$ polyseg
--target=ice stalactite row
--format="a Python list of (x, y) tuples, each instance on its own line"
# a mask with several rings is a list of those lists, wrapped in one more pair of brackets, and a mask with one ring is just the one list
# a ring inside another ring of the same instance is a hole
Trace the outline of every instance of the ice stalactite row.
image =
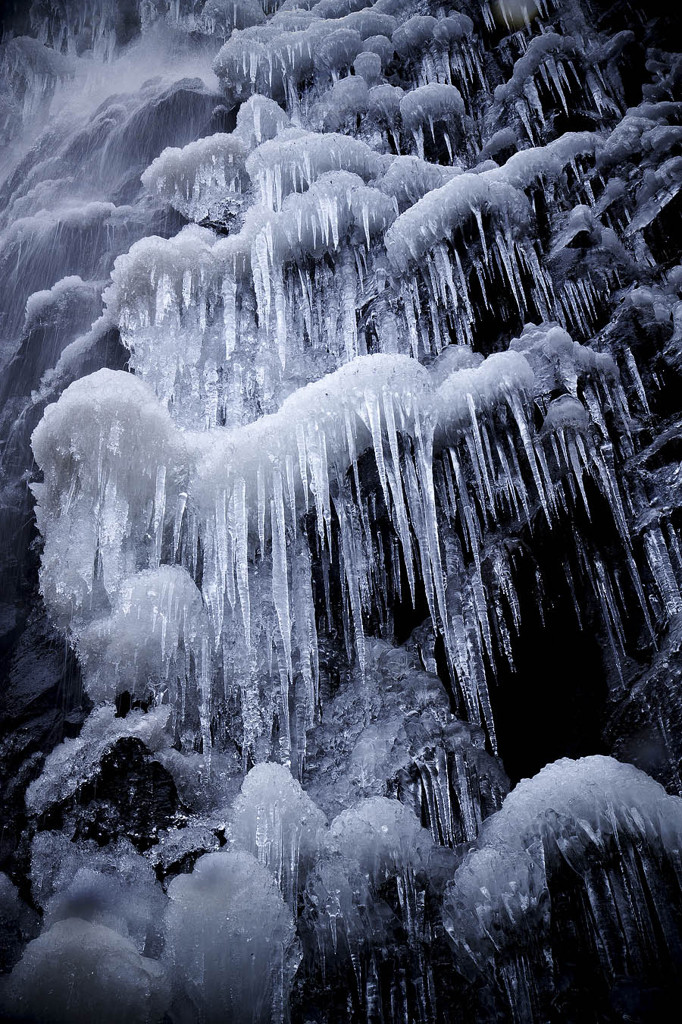
[(243, 143), (232, 135), (217, 133), (180, 149), (166, 149), (145, 172), (142, 181), (150, 191), (164, 198), (184, 216), (198, 222), (219, 218), (241, 201), (243, 166), (245, 151)]
[(228, 166), (234, 179), (223, 193), (222, 219), (233, 192), (239, 195), (252, 180), (264, 201), (245, 212), (242, 229), (222, 238), (209, 231), (188, 227), (171, 242), (145, 238), (117, 263), (106, 299), (111, 315), (117, 319), (135, 369), (169, 405), (175, 417), (190, 426), (236, 425), (277, 409), (291, 389), (319, 377), (369, 348), (356, 325), (356, 310), (375, 279), (376, 241), (398, 214), (392, 197), (364, 183), (376, 173), (381, 158), (358, 140), (322, 136), (293, 129), (269, 138), (283, 124), (273, 113), (274, 104), (256, 97), (241, 109), (235, 134), (196, 148), (191, 165), (174, 153), (165, 153), (143, 176), (148, 188), (159, 191), (184, 211), (188, 201), (198, 221), (211, 207), (220, 208), (215, 182)]
[[(365, 351), (404, 351), (419, 356), (442, 350), (453, 334), (459, 343), (468, 345), (492, 316), (522, 323), (528, 319), (554, 319), (583, 336), (598, 318), (603, 296), (616, 285), (629, 260), (614, 232), (597, 226), (588, 208), (574, 210), (550, 253), (549, 274), (536, 240), (529, 236), (537, 190), (551, 190), (560, 204), (567, 187), (566, 170), (580, 178), (577, 159), (593, 159), (600, 142), (593, 133), (570, 133), (542, 148), (521, 151), (501, 167), (473, 173), (441, 172), (436, 165), (382, 157), (361, 141), (326, 133), (284, 132), (260, 97), (241, 108), (245, 116), (233, 136), (215, 136), (181, 154), (167, 152), (144, 175), (147, 186), (199, 221), (228, 218), (250, 179), (258, 189), (262, 205), (250, 207), (241, 230), (215, 242), (215, 235), (180, 233), (176, 247), (147, 240), (119, 262), (107, 300), (133, 353), (133, 365), (142, 375), (163, 374), (156, 391), (188, 412), (200, 400), (194, 421), (237, 423), (277, 407), (287, 389), (279, 383), (287, 353), (308, 370), (300, 384)], [(587, 228), (608, 256), (575, 282), (571, 244)], [(172, 346), (154, 343), (170, 329), (192, 339), (179, 365)], [(268, 121), (266, 139), (243, 163), (240, 157), (248, 136), (258, 140), (262, 116)], [(507, 297), (501, 305), (491, 301), (501, 286)], [(215, 182), (229, 179), (220, 201)], [(244, 408), (245, 396), (252, 395), (257, 407)], [(377, 183), (364, 189), (359, 179)], [(274, 335), (279, 359), (273, 362)], [(385, 254), (378, 239), (385, 233)], [(330, 354), (330, 335), (337, 338)]]
[[(633, 554), (605, 416), (617, 417), (626, 436), (630, 413), (611, 358), (578, 345), (558, 326), (528, 329), (508, 350), (482, 360), (463, 346), (444, 353), (429, 371), (407, 355), (362, 356), (286, 398), (278, 412), (233, 430), (182, 431), (138, 378), (106, 371), (71, 386), (54, 408), (49, 408), (33, 439), (46, 482), (34, 486), (44, 540), (43, 592), (55, 613), (61, 613), (79, 650), (92, 693), (104, 697), (146, 686), (160, 695), (170, 686), (173, 705), (183, 720), (187, 686), (199, 702), (206, 743), (215, 700), (240, 698), (245, 752), (280, 719), (280, 756), (291, 758), (290, 702), (295, 693), (300, 758), (318, 706), (319, 628), (336, 622), (364, 672), (366, 626), (378, 612), (382, 630), (391, 632), (391, 605), (402, 598), (402, 566), (412, 602), (422, 587), (435, 630), (443, 637), (447, 658), (468, 719), (484, 723), (494, 745), (495, 732), (486, 674), (498, 661), (494, 633), (512, 661), (509, 633), (521, 630), (512, 567), (502, 546), (495, 555), (492, 581), (484, 583), (482, 563), (497, 529), (542, 515), (549, 526), (579, 502), (590, 516), (585, 480), (590, 479), (610, 509), (643, 616), (650, 613)], [(594, 581), (616, 649), (622, 631), (609, 573)], [(376, 467), (377, 487), (362, 487), (360, 463), (366, 451)], [(341, 580), (341, 608), (330, 599), (329, 573)], [(540, 431), (534, 426), (530, 401), (545, 413)], [(392, 529), (388, 545), (379, 524), (386, 513)], [(113, 660), (115, 673), (96, 668)], [(96, 437), (97, 465), (89, 464)]]

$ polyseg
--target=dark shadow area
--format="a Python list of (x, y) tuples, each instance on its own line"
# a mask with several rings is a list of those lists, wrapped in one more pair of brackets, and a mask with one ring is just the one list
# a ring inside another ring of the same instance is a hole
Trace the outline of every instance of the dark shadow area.
[(522, 621), (521, 635), (514, 644), (515, 672), (505, 662), (499, 661), (496, 681), (491, 681), (490, 692), (498, 736), (499, 752), (512, 785), (522, 778), (532, 777), (546, 764), (563, 757), (573, 758), (605, 752), (601, 734), (607, 696), (607, 682), (602, 660), (602, 644), (588, 624), (583, 630), (579, 627), (566, 585), (557, 572), (550, 575), (548, 590), (552, 595), (543, 619), (534, 592), (531, 566), (527, 564), (527, 579), (519, 579), (518, 590)]

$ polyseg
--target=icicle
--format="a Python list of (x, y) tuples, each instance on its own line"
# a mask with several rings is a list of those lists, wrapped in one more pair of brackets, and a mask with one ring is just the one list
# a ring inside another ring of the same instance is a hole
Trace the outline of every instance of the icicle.
[(289, 587), (284, 500), (281, 473), (275, 469), (272, 474), (273, 494), (270, 502), (273, 552), (272, 565), (272, 587), (273, 601), (277, 615), (285, 657), (286, 668), (289, 678), (293, 676), (291, 645), (291, 620), (289, 600)]
[(155, 534), (155, 553), (154, 564), (158, 565), (161, 559), (166, 500), (166, 467), (162, 465), (158, 467), (156, 477), (156, 483), (154, 503), (154, 514), (152, 526)]
[(627, 367), (634, 384), (636, 392), (644, 412), (649, 416), (651, 413), (646, 393), (633, 353), (629, 347), (625, 347), (624, 352)]
[(200, 712), (203, 747), (203, 754), (210, 767), (212, 746), (210, 724), (210, 700), (211, 694), (210, 663), (208, 636), (203, 636), (201, 642), (200, 677), (200, 691), (201, 695)]
[(659, 526), (648, 529), (644, 535), (644, 544), (648, 566), (655, 581), (665, 608), (667, 617), (671, 618), (682, 611), (682, 596), (673, 571), (667, 547), (661, 530)]
[(223, 307), (223, 318), (225, 345), (225, 356), (228, 360), (236, 348), (237, 338), (236, 298), (237, 292), (237, 283), (235, 277), (226, 277), (223, 281), (222, 289)]
[(367, 420), (371, 433), (375, 458), (384, 500), (389, 508), (389, 494), (384, 455), (384, 447), (381, 426), (381, 415), (378, 397), (373, 391), (366, 390), (364, 395)]
[[(343, 247), (341, 254), (338, 271), (342, 283), (340, 299), (342, 311), (342, 326), (346, 359), (349, 361), (358, 355), (358, 345), (356, 315), (356, 273), (353, 256), (349, 248)], [(369, 233), (367, 234), (367, 242), (369, 248)]]
[(261, 562), (265, 556), (265, 517), (266, 505), (265, 482), (265, 471), (260, 461), (257, 468), (257, 514), (258, 532)]
[(478, 473), (479, 477), (482, 481), (488, 500), (488, 505), (490, 512), (494, 515), (494, 501), (487, 466), (487, 461), (483, 450), (483, 446), (477, 418), (475, 403), (473, 395), (467, 391), (466, 398), (467, 404), (471, 420), (472, 428), (474, 461), (478, 469)]
[(392, 463), (389, 479), (391, 492), (396, 516), (398, 533), (401, 541), (404, 559), (413, 606), (415, 602), (415, 586), (412, 545), (407, 511), (405, 506), (403, 489), (400, 472), (400, 459), (392, 396), (384, 389), (383, 398), (383, 411)]
[(512, 410), (531, 469), (539, 497), (547, 521), (551, 528), (551, 517), (548, 499), (538, 467), (535, 448), (532, 443), (524, 410), (516, 393), (509, 392), (509, 403)]
[(353, 625), (353, 634), (355, 641), (355, 649), (362, 678), (364, 679), (366, 661), (364, 631), (362, 616), (362, 604), (360, 594), (360, 578), (361, 572), (359, 555), (354, 534), (346, 505), (343, 501), (339, 501), (336, 506), (339, 523), (339, 529), (344, 572), (344, 578), (350, 602)]
[(246, 485), (243, 478), (239, 478), (235, 481), (234, 490), (235, 522), (236, 531), (235, 544), (235, 560), (238, 591), (244, 629), (244, 634), (247, 656), (250, 657), (251, 639), (249, 576), (248, 549), (248, 509), (246, 495)]

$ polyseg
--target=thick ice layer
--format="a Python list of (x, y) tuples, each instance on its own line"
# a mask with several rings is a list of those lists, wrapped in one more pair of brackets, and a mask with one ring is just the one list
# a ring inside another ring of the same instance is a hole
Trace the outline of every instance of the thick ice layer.
[(682, 103), (666, 101), (655, 103), (643, 103), (636, 107), (630, 108), (604, 141), (600, 148), (597, 158), (597, 165), (604, 170), (626, 163), (635, 162), (648, 154), (664, 154), (679, 141), (680, 127), (678, 123), (682, 113)]
[(527, 360), (513, 351), (491, 355), (477, 367), (457, 369), (443, 380), (436, 392), (435, 400), (437, 427), (436, 438), (438, 443), (443, 445), (460, 431), (470, 428), (474, 416), (486, 417), (496, 405), (510, 403), (514, 398), (532, 394), (536, 382), (534, 374)]
[(590, 133), (568, 133), (549, 145), (521, 151), (510, 158), (504, 166), (475, 174), (463, 174), (428, 194), (403, 214), (386, 235), (386, 248), (392, 263), (403, 272), (411, 262), (418, 261), (438, 243), (452, 238), (454, 231), (477, 212), (498, 218), (503, 224), (512, 222), (521, 232), (529, 222), (530, 210), (523, 191), (540, 179), (547, 180), (556, 177), (578, 154), (594, 152), (597, 139)]
[(430, 192), (404, 213), (386, 237), (386, 248), (392, 264), (400, 271), (406, 271), (409, 264), (419, 260), (438, 243), (452, 236), (454, 230), (473, 215), (475, 210), (492, 211), (503, 219), (510, 220), (523, 226), (530, 216), (524, 195), (501, 178), (498, 171), (488, 171), (481, 175), (467, 174), (459, 175), (443, 186)]
[(93, 840), (84, 844), (74, 843), (62, 833), (50, 831), (40, 833), (34, 838), (31, 849), (31, 875), (33, 899), (44, 910), (44, 924), (47, 929), (59, 921), (76, 918), (109, 928), (132, 941), (141, 954), (155, 957), (161, 949), (161, 919), (167, 902), (149, 861), (136, 851), (128, 840), (120, 840), (102, 849)]
[(341, 170), (321, 175), (304, 195), (292, 194), (284, 201), (281, 218), (271, 218), (269, 222), (272, 227), (272, 262), (285, 263), (299, 256), (320, 256), (323, 252), (337, 249), (340, 240), (350, 232), (358, 242), (364, 242), (367, 248), (375, 235), (384, 233), (395, 217), (395, 206), (379, 190), (366, 186), (357, 174)]
[(353, 65), (353, 69), (356, 75), (364, 78), (368, 85), (373, 85), (381, 78), (382, 60), (381, 55), (370, 50), (362, 50), (355, 59)]
[(402, 281), (400, 286), (404, 327), (426, 352), (440, 352), (453, 333), (460, 344), (474, 344), (480, 325), (493, 316), (512, 324), (517, 319), (560, 319), (586, 333), (595, 315), (595, 295), (589, 279), (577, 289), (569, 281), (557, 291), (549, 271), (550, 263), (542, 263), (537, 231), (538, 210), (533, 193), (540, 187), (550, 191), (559, 205), (564, 199), (567, 174), (579, 174), (577, 160), (594, 152), (598, 139), (592, 133), (569, 133), (547, 146), (517, 152), (501, 168), (489, 161), (430, 190), (412, 206), (404, 210), (385, 236), (385, 247), (394, 272)]
[(44, 772), (29, 787), (26, 794), (26, 805), (32, 813), (39, 815), (50, 807), (70, 798), (97, 773), (103, 755), (122, 737), (136, 737), (151, 750), (167, 745), (168, 737), (163, 733), (169, 718), (170, 709), (168, 705), (156, 708), (146, 714), (136, 711), (130, 713), (125, 719), (116, 717), (116, 709), (111, 705), (105, 705), (92, 712), (78, 737), (73, 739), (68, 738), (55, 748), (47, 758)]
[(460, 93), (454, 86), (434, 83), (410, 91), (405, 94), (400, 105), (401, 114), (405, 127), (414, 132), (423, 127), (427, 124), (431, 126), (440, 121), (451, 122), (461, 119), (464, 113), (464, 106)]
[[(555, 110), (567, 114), (572, 100), (577, 94), (585, 108), (599, 118), (619, 113), (619, 108), (613, 97), (620, 89), (615, 68), (618, 55), (631, 37), (630, 33), (621, 33), (621, 39), (614, 37), (606, 49), (597, 43), (586, 52), (580, 46), (577, 39), (570, 35), (562, 35), (549, 31), (530, 39), (527, 47), (516, 62), (510, 79), (495, 89), (493, 110), (497, 119), (502, 120), (504, 115), (514, 117), (533, 143), (544, 134)], [(617, 82), (614, 90), (613, 79)]]
[[(627, 544), (624, 510), (613, 468), (589, 438), (590, 421), (608, 438), (599, 395), (615, 381), (611, 360), (575, 344), (558, 326), (530, 327), (507, 353), (494, 354), (480, 364), (464, 347), (441, 357), (430, 373), (409, 357), (381, 355), (354, 358), (348, 365), (289, 396), (275, 414), (238, 429), (183, 434), (157, 411), (147, 390), (125, 374), (94, 375), (92, 386), (102, 397), (88, 440), (101, 436), (102, 472), (117, 483), (102, 491), (102, 481), (59, 459), (62, 444), (77, 452), (69, 424), (88, 388), (87, 382), (68, 390), (37, 432), (36, 456), (49, 462), (39, 498), (48, 555), (54, 539), (69, 535), (76, 581), (64, 598), (64, 579), (44, 560), (42, 589), (55, 613), (72, 609), (71, 628), (80, 640), (87, 683), (93, 695), (110, 698), (123, 689), (169, 693), (174, 706), (184, 707), (186, 693), (198, 693), (205, 744), (222, 647), (234, 652), (223, 665), (224, 694), (240, 693), (248, 746), (264, 728), (269, 714), (283, 715), (282, 757), (290, 758), (289, 701), (294, 678), (302, 672), (303, 687), (296, 683), (298, 728), (309, 729), (317, 700), (318, 653), (316, 600), (309, 576), (315, 553), (300, 517), (314, 511), (319, 545), (331, 554), (333, 530), (339, 530), (338, 564), (347, 588), (342, 617), (347, 637), (364, 665), (364, 617), (385, 578), (376, 570), (369, 495), (361, 493), (358, 458), (368, 450), (376, 463), (379, 487), (402, 553), (411, 593), (420, 578), (470, 717), (478, 722), (480, 714), (495, 737), (482, 661), (492, 659), (492, 638), (479, 561), (487, 521), (503, 522), (511, 510), (528, 520), (539, 509), (550, 524), (559, 507), (579, 491), (586, 506), (583, 475), (591, 474), (606, 497)], [(122, 441), (142, 416), (156, 430), (157, 446), (146, 445), (143, 464), (150, 490), (141, 504), (136, 476), (117, 476)], [(528, 406), (562, 385), (574, 398), (583, 377), (586, 406), (568, 416), (552, 412), (536, 437)], [(472, 584), (459, 557), (448, 555), (452, 597), (442, 587), (442, 560), (450, 526), (458, 523), (477, 568)], [(105, 547), (98, 531), (82, 532), (89, 515), (57, 501), (63, 477), (77, 482), (78, 510), (96, 508), (102, 523), (116, 522)], [(273, 675), (260, 651), (275, 651), (279, 678), (263, 721), (256, 678)], [(122, 567), (143, 557), (150, 571), (126, 579)], [(514, 442), (491, 444), (491, 433), (503, 422)], [(173, 479), (168, 470), (181, 453), (185, 476)], [(292, 194), (284, 203), (306, 203), (317, 185), (305, 195)], [(154, 543), (134, 544), (144, 525)], [(171, 555), (187, 567), (157, 566)], [(563, 476), (569, 480), (568, 495), (555, 487)], [(202, 597), (192, 582), (200, 564)], [(437, 456), (435, 485), (432, 476), (434, 430)], [(459, 602), (474, 602), (463, 617)], [(514, 445), (525, 453), (522, 469)], [(495, 621), (506, 631), (501, 611)]]
[[(239, 233), (220, 239), (205, 229), (188, 227), (170, 241), (152, 237), (141, 241), (116, 262), (112, 285), (105, 297), (110, 315), (118, 321), (124, 343), (132, 350), (132, 367), (152, 385), (177, 418), (188, 426), (205, 427), (218, 423), (237, 424), (277, 407), (291, 388), (284, 373), (287, 361), (294, 366), (293, 381), (299, 385), (322, 375), (361, 351), (357, 337), (357, 313), (370, 248), (396, 216), (394, 200), (346, 170), (324, 173), (305, 192), (288, 194), (279, 213), (260, 207), (251, 208)], [(351, 160), (368, 159), (369, 151), (358, 142)], [(339, 267), (338, 275), (329, 272), (323, 261), (328, 254)], [(328, 292), (324, 305), (313, 300), (315, 286)], [(269, 180), (280, 177), (282, 163)]]
[(259, 188), (261, 202), (273, 210), (281, 209), (284, 198), (291, 192), (303, 192), (321, 176), (330, 172), (341, 170), (353, 173), (368, 181), (379, 174), (380, 157), (364, 143), (350, 137), (336, 135), (332, 133), (318, 134), (293, 130), (271, 141), (265, 142), (248, 158), (246, 168), (252, 180)]
[(195, 20), (198, 29), (223, 39), (228, 38), (233, 30), (238, 30), (261, 24), (266, 20), (263, 4), (258, 0), (206, 0), (201, 10), (199, 18)]
[(392, 40), (396, 50), (400, 54), (407, 75), (418, 87), (438, 83), (451, 84), (455, 82), (467, 97), (476, 78), (478, 85), (486, 85), (477, 41), (473, 36), (473, 22), (465, 13), (453, 12), (444, 17), (434, 17), (417, 14), (407, 19), (395, 32)]
[(428, 863), (433, 844), (429, 833), (420, 826), (412, 811), (397, 801), (379, 797), (362, 800), (354, 807), (338, 815), (331, 823), (327, 838), (327, 846), (330, 856), (338, 855), (346, 871), (356, 870), (369, 881), (371, 886), (378, 888), (383, 880), (397, 874), (409, 875), (424, 868)]
[[(191, 143), (182, 148), (169, 148), (153, 161), (141, 177), (148, 191), (171, 204), (188, 219), (200, 222), (206, 220), (223, 221), (239, 213), (243, 204), (243, 193), (248, 190), (250, 176), (259, 181), (258, 173), (275, 161), (266, 154), (277, 153), (277, 145), (267, 148), (267, 143), (289, 127), (289, 118), (275, 102), (260, 95), (254, 95), (239, 108), (236, 129), (231, 134), (217, 133)], [(264, 157), (255, 162), (255, 175), (245, 166), (248, 154), (261, 145), (266, 145)], [(326, 170), (343, 165), (332, 162)]]
[(461, 168), (436, 165), (412, 156), (399, 156), (391, 162), (378, 184), (381, 190), (395, 197), (401, 212), (416, 203), (432, 190), (439, 188), (461, 172)]
[[(198, 702), (203, 706), (205, 682), (210, 673), (202, 643), (208, 634), (209, 627), (200, 592), (186, 570), (176, 565), (159, 565), (156, 569), (140, 572), (118, 584), (111, 615), (94, 621), (78, 634), (77, 644), (88, 692), (94, 701), (113, 700), (121, 693), (127, 692), (144, 701), (151, 693), (160, 704), (167, 697), (180, 721), (184, 718), (186, 706)], [(163, 526), (164, 514), (159, 510), (159, 527)]]
[(325, 132), (338, 132), (351, 134), (356, 130), (369, 109), (369, 90), (366, 81), (358, 75), (344, 77), (335, 83), (312, 109), (311, 120)]
[(572, 54), (576, 51), (573, 39), (550, 32), (534, 38), (530, 42), (524, 55), (515, 63), (512, 76), (509, 81), (495, 90), (495, 103), (502, 104), (516, 98), (524, 93), (529, 81), (543, 64), (548, 63), (553, 74), (558, 74), (556, 67), (551, 68), (554, 54)]
[[(409, 543), (402, 491), (395, 460), (397, 452), (396, 422), (419, 437), (429, 437), (428, 409), (422, 411), (413, 362), (405, 357), (360, 357), (328, 378), (302, 389), (287, 399), (278, 413), (234, 432), (223, 432), (208, 439), (192, 490), (192, 514), (205, 548), (203, 590), (217, 634), (229, 627), (230, 611), (238, 597), (243, 640), (247, 653), (257, 641), (252, 629), (262, 629), (272, 611), (254, 615), (253, 600), (264, 601), (264, 592), (251, 594), (253, 571), (250, 566), (257, 549), (262, 559), (267, 551), (271, 572), (271, 606), (276, 614), (273, 639), (277, 641), (284, 678), (292, 677), (292, 651), (298, 648), (309, 690), (307, 715), (312, 712), (316, 679), (317, 643), (314, 608), (304, 536), (297, 543), (287, 539), (287, 532), (296, 539), (299, 515), (314, 509), (319, 540), (325, 547), (331, 542), (332, 484), (357, 464), (358, 454), (371, 445), (378, 456), (386, 498), (396, 502), (405, 544)], [(362, 658), (362, 610), (359, 587), (369, 568), (351, 533), (343, 537), (344, 572), (349, 588), (353, 627)], [(422, 461), (415, 472), (429, 509), (428, 485)], [(428, 374), (421, 369), (423, 396), (427, 396)], [(425, 571), (432, 572), (426, 551)], [(343, 501), (334, 499), (337, 514)], [(425, 534), (421, 541), (430, 548)]]
[(272, 100), (256, 93), (240, 106), (237, 116), (237, 125), (234, 134), (238, 136), (249, 151), (271, 139), (290, 125), (289, 119), (281, 107)]
[(324, 19), (306, 19), (307, 26), (288, 31), (284, 22), (281, 29), (273, 22), (267, 29), (253, 29), (234, 33), (218, 54), (214, 63), (214, 70), (229, 92), (240, 98), (258, 92), (275, 99), (285, 99), (289, 108), (297, 107), (297, 88), (316, 72), (319, 77), (335, 76), (350, 65), (363, 48), (363, 39), (378, 35), (391, 35), (396, 23), (392, 17), (368, 8), (336, 19), (331, 30)]
[(568, 333), (557, 324), (528, 324), (519, 338), (510, 342), (510, 350), (523, 353), (532, 368), (541, 390), (545, 395), (558, 388), (562, 388), (576, 397), (579, 375), (592, 374), (615, 382), (617, 378), (617, 369), (611, 356), (574, 342)]
[(97, 615), (107, 594), (113, 599), (123, 578), (139, 568), (139, 541), (151, 519), (155, 523), (156, 539), (148, 549), (149, 566), (158, 565), (166, 501), (175, 488), (171, 483), (184, 461), (182, 440), (174, 431), (168, 413), (158, 405), (147, 386), (128, 373), (102, 370), (69, 386), (58, 403), (48, 407), (33, 436), (34, 454), (44, 470), (42, 483), (34, 485), (37, 519), (44, 538), (42, 586), (44, 597), (54, 616), (74, 624)]
[(435, 38), (440, 40), (446, 38), (461, 38), (471, 34), (473, 30), (473, 23), (467, 15), (457, 12), (453, 12), (445, 19), (438, 19), (429, 16), (415, 15), (409, 19), (394, 32), (392, 40), (397, 52), (402, 56), (409, 58), (417, 51), (423, 49)]
[[(426, 937), (424, 905), (424, 880), (438, 854), (429, 836), (410, 811), (395, 800), (375, 798), (363, 801), (337, 816), (330, 827), (326, 850), (308, 881), (304, 903), (314, 915), (314, 932), (308, 943), (307, 956), (311, 966), (324, 969), (332, 990), (345, 978), (351, 979), (356, 998), (370, 1013), (375, 997), (375, 980), (378, 964), (384, 961), (387, 971), (387, 984), (393, 988), (393, 973), (397, 960), (410, 963), (411, 982), (420, 994), (418, 1001), (425, 1010), (433, 1004), (424, 986), (423, 943)], [(395, 985), (392, 1002), (407, 1005), (406, 992)]]

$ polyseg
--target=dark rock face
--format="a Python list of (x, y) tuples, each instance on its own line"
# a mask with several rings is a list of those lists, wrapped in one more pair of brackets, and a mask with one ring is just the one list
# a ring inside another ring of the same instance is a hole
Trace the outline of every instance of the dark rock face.
[(144, 851), (158, 841), (158, 832), (177, 823), (181, 810), (176, 787), (171, 775), (150, 754), (141, 741), (134, 737), (125, 737), (118, 740), (103, 756), (96, 774), (76, 790), (72, 797), (46, 810), (37, 822), (38, 828), (62, 831), (74, 840), (93, 840), (103, 846), (120, 838), (128, 838), (140, 851)]
[(41, 615), (35, 612), (14, 643), (10, 634), (6, 649), (9, 669), (3, 681), (0, 726), (0, 762), (3, 780), (2, 793), (2, 866), (11, 865), (19, 844), (26, 840), (27, 819), (24, 804), (24, 796), (27, 786), (40, 773), (46, 754), (66, 737), (76, 736), (92, 704), (82, 692), (79, 666), (73, 655)]

